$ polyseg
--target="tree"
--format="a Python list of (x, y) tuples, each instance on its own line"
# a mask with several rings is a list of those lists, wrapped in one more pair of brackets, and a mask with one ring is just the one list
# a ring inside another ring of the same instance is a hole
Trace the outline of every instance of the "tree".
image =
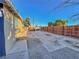
[(67, 22), (68, 21), (59, 19), (55, 21), (55, 26), (63, 26), (67, 25)]
[(25, 27), (29, 27), (30, 25), (30, 18), (28, 17), (29, 18), (25, 18), (27, 19), (23, 22)]

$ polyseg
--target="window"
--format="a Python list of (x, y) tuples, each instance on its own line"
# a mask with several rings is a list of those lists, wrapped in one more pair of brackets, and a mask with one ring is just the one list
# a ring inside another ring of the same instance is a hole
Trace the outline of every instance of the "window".
[(4, 16), (3, 15), (3, 5), (4, 4), (0, 3), (0, 17)]

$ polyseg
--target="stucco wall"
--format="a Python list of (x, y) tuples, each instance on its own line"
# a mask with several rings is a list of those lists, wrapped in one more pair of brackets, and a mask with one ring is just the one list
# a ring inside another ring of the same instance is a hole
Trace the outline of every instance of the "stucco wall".
[(7, 55), (14, 44), (16, 39), (15, 38), (15, 16), (11, 13), (4, 7), (4, 15), (5, 17), (4, 22), (4, 26), (5, 38), (5, 43), (6, 53)]

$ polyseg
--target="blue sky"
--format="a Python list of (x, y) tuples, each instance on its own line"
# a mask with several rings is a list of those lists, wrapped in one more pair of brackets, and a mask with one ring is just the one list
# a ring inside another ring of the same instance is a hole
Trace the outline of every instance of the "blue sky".
[(50, 23), (52, 21), (53, 22), (58, 19), (63, 19), (68, 21), (68, 25), (70, 25), (79, 24), (79, 19), (78, 19), (75, 21), (74, 21), (76, 18), (79, 18), (78, 14), (76, 17), (68, 18), (75, 14), (79, 13), (79, 0), (69, 0), (71, 1), (68, 0), (68, 1), (68, 3), (64, 2), (67, 1), (67, 0), (12, 0), (12, 1), (19, 13), (22, 17), (24, 19), (26, 19), (26, 17), (30, 17), (31, 21), (30, 19), (32, 25), (33, 23), (33, 18), (34, 20), (34, 24), (37, 25), (47, 25), (49, 21)]

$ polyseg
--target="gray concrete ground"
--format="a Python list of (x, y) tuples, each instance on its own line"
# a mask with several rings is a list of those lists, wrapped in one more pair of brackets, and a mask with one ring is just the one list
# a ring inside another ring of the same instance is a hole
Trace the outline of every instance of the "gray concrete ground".
[(51, 58), (49, 52), (42, 46), (42, 42), (37, 38), (32, 39), (31, 37), (27, 42), (28, 42), (28, 46), (29, 58), (32, 59), (50, 59)]
[(25, 40), (21, 40), (17, 41), (16, 42), (9, 52), (9, 54), (5, 56), (1, 57), (0, 58), (1, 59), (29, 59), (28, 54), (27, 41), (25, 37)]
[[(78, 50), (74, 49), (73, 50), (71, 45), (67, 45), (67, 44), (68, 43), (64, 44), (64, 40), (67, 40), (65, 39), (73, 41), (73, 37), (72, 39), (68, 37), (63, 36), (65, 37), (57, 35), (44, 32), (36, 31), (38, 32), (32, 32), (28, 33), (31, 35), (28, 35), (28, 41), (27, 39), (28, 49), (29, 55), (29, 59), (79, 59), (79, 50), (78, 52), (79, 48)], [(76, 40), (75, 38), (74, 40)], [(73, 48), (75, 48), (74, 46)]]
[(11, 53), (5, 57), (1, 57), (0, 59), (79, 59), (79, 47), (78, 49), (79, 44), (79, 40), (77, 39), (64, 36), (54, 34), (45, 32), (37, 31), (32, 32), (34, 31), (28, 33), (28, 37), (21, 41), (21, 40), (17, 42), (11, 51)]
[(79, 59), (79, 52), (76, 51), (66, 47), (67, 48), (60, 49), (51, 53), (52, 59)]

